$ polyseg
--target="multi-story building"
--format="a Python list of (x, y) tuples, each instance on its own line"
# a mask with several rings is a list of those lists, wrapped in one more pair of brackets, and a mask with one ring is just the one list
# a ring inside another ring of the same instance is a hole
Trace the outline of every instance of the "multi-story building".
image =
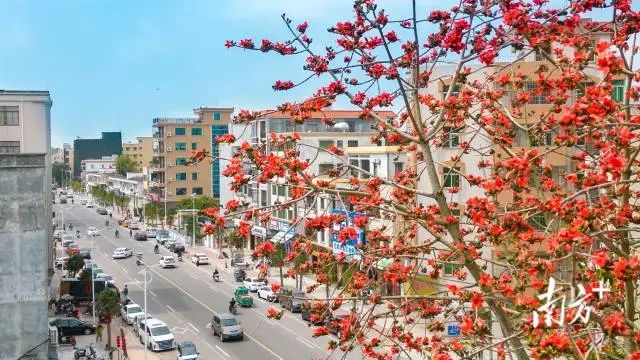
[(144, 168), (149, 166), (153, 159), (153, 137), (137, 137), (137, 141), (133, 142), (133, 141), (122, 144), (122, 154), (127, 155), (135, 162), (136, 166), (136, 172), (142, 172)]
[(120, 132), (102, 132), (102, 135), (100, 139), (78, 139), (74, 140), (73, 153), (73, 174), (77, 179), (81, 174), (81, 161), (87, 159), (99, 159), (104, 156), (120, 155), (122, 151), (122, 138)]
[(86, 177), (86, 174), (93, 173), (101, 173), (112, 174), (116, 172), (116, 163), (117, 155), (112, 155), (110, 156), (104, 156), (99, 159), (85, 159), (81, 161), (81, 176), (85, 181)]
[(62, 148), (52, 148), (51, 153), (51, 163), (53, 164), (55, 163), (64, 164), (67, 169), (69, 175), (73, 173), (73, 150), (70, 144), (65, 143)]
[(18, 91), (0, 90), (0, 205), (0, 243), (5, 254), (0, 262), (0, 318), (4, 320), (0, 332), (3, 341), (0, 345), (0, 357), (8, 359), (28, 358), (42, 360), (47, 359), (48, 343), (47, 303), (48, 299), (48, 275), (52, 273), (54, 256), (51, 220), (52, 215), (51, 202), (50, 111), (52, 104), (48, 91)]
[[(193, 118), (157, 118), (153, 120), (153, 133), (154, 141), (153, 150), (154, 158), (150, 169), (152, 182), (155, 186), (156, 198), (170, 207), (174, 204), (194, 194), (199, 195), (206, 195), (218, 198), (221, 194), (220, 183), (220, 161), (216, 159), (219, 155), (218, 145), (216, 141), (216, 137), (227, 133), (233, 108), (205, 108), (201, 107), (193, 110), (197, 117)], [(212, 161), (207, 160), (195, 165), (188, 165), (188, 161), (193, 151), (205, 149), (214, 157)]]
[[(312, 161), (308, 171), (321, 176), (331, 169), (340, 167), (344, 162), (357, 166), (363, 170), (377, 174), (383, 170), (387, 174), (388, 164), (381, 162), (393, 158), (382, 154), (386, 151), (392, 154), (392, 150), (380, 143), (371, 143), (371, 137), (374, 133), (369, 120), (361, 119), (359, 111), (341, 110), (328, 110), (316, 114), (302, 124), (294, 126), (289, 115), (281, 113), (273, 113), (252, 123), (249, 129), (244, 130), (244, 125), (234, 125), (233, 132), (238, 139), (237, 145), (245, 140), (253, 144), (265, 143), (267, 152), (278, 152), (283, 150), (270, 145), (270, 133), (278, 134), (296, 132), (302, 137), (299, 143), (300, 159)], [(291, 199), (290, 192), (282, 178), (266, 185), (251, 181), (237, 193), (227, 192), (222, 194), (221, 203), (235, 198), (253, 206), (274, 208), (269, 224), (254, 224), (253, 232), (247, 243), (247, 248), (254, 248), (256, 244), (268, 238), (278, 241), (290, 238), (303, 231), (304, 221), (299, 221), (295, 227), (291, 229), (292, 219), (313, 217), (317, 214), (336, 209), (341, 211), (345, 208), (334, 202), (341, 200), (327, 197), (308, 198), (308, 201), (286, 209), (277, 209), (277, 205)], [(345, 150), (347, 157), (339, 159), (325, 151), (332, 145)], [(237, 150), (237, 146), (225, 146), (221, 157), (228, 159)], [(327, 233), (318, 236), (319, 244), (329, 247), (331, 243)], [(391, 118), (395, 116), (393, 112), (378, 112), (381, 117)], [(330, 118), (336, 125), (327, 125), (322, 121), (323, 117)], [(256, 170), (248, 166), (247, 172), (252, 175), (257, 175)], [(358, 153), (357, 148), (365, 149)]]

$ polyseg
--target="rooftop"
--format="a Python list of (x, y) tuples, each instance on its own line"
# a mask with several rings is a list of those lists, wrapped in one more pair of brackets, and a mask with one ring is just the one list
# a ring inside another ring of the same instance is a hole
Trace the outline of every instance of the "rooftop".
[(200, 119), (198, 118), (176, 118), (163, 117), (159, 118), (154, 118), (153, 120), (153, 124), (161, 124), (159, 123), (166, 124), (192, 124), (201, 123)]
[[(360, 119), (362, 112), (359, 110), (338, 110), (328, 109), (323, 111), (313, 112), (311, 115), (312, 118), (322, 118), (353, 119)], [(264, 110), (260, 112), (272, 112), (264, 116), (264, 118), (287, 118), (292, 117), (288, 114), (283, 112), (279, 112), (274, 110)], [(394, 112), (390, 111), (373, 111), (373, 113), (384, 118), (393, 118), (396, 116)]]

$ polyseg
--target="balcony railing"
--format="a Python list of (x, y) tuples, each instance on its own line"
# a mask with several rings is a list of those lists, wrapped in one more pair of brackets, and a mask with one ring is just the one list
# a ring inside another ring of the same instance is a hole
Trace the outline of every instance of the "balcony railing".
[(153, 124), (192, 124), (201, 123), (200, 119), (198, 118), (154, 118), (153, 120)]

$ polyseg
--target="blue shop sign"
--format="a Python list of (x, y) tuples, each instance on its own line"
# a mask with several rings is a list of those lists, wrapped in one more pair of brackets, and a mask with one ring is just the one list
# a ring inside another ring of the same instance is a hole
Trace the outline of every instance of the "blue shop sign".
[(450, 336), (455, 337), (460, 336), (461, 332), (459, 324), (447, 324), (446, 329), (447, 327), (447, 336)]
[(333, 209), (330, 214), (337, 214), (345, 216), (348, 219), (338, 224), (334, 225), (331, 237), (332, 241), (332, 246), (334, 254), (345, 253), (348, 258), (359, 259), (361, 256), (361, 251), (356, 247), (365, 245), (365, 232), (357, 227), (356, 230), (358, 235), (356, 239), (349, 239), (348, 238), (344, 246), (338, 239), (338, 234), (341, 229), (350, 226), (354, 226), (353, 223), (354, 218), (364, 216), (364, 214), (353, 212), (349, 212), (341, 210), (337, 210)]

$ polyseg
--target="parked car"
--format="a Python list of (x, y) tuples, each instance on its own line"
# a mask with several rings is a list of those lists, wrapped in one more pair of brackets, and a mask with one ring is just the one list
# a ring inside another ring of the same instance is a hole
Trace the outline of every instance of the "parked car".
[(79, 255), (83, 257), (83, 259), (91, 259), (91, 250), (89, 249), (80, 249), (78, 253)]
[(210, 324), (212, 331), (214, 336), (219, 336), (221, 341), (225, 342), (224, 341), (228, 339), (237, 338), (243, 341), (243, 330), (239, 321), (232, 314), (226, 313), (222, 313), (220, 314), (214, 314)]
[(248, 278), (243, 281), (244, 286), (250, 290), (252, 292), (257, 292), (260, 287), (267, 285), (267, 281), (256, 278)]
[(234, 278), (236, 282), (241, 282), (245, 280), (246, 276), (246, 272), (244, 269), (240, 268), (236, 268), (235, 270), (234, 268)]
[(63, 239), (62, 241), (62, 245), (63, 249), (67, 249), (69, 245), (74, 244), (75, 244), (75, 240), (73, 239)]
[(145, 232), (136, 232), (134, 235), (134, 239), (137, 241), (145, 241), (147, 240), (147, 236), (146, 236)]
[(130, 325), (132, 325), (135, 318), (137, 316), (144, 313), (141, 307), (138, 305), (134, 303), (130, 303), (130, 304), (123, 305), (121, 309), (121, 316), (126, 323)]
[(87, 200), (84, 200), (84, 199), (80, 201), (80, 205), (86, 205), (87, 204)]
[(54, 231), (53, 234), (54, 239), (59, 240), (63, 237), (62, 236), (66, 234), (66, 232), (65, 231), (61, 229), (58, 229)]
[(67, 204), (67, 202), (66, 198), (62, 198), (62, 196), (59, 200), (59, 203), (62, 204)]
[(112, 276), (109, 275), (104, 273), (101, 273), (96, 276), (96, 280), (103, 280), (108, 284), (115, 286), (115, 281)]
[(95, 206), (96, 205), (92, 202), (87, 202), (86, 205), (87, 208), (94, 208)]
[(101, 215), (108, 215), (108, 211), (105, 208), (99, 207), (97, 209), (96, 207), (96, 212)]
[(139, 331), (140, 325), (142, 321), (149, 319), (153, 319), (153, 317), (151, 315), (142, 313), (135, 316), (133, 326), (134, 332), (136, 335)]
[(258, 298), (264, 299), (271, 302), (275, 302), (277, 299), (277, 294), (273, 291), (271, 286), (269, 285), (263, 285), (258, 288), (257, 292)]
[(76, 318), (59, 318), (50, 322), (50, 326), (55, 326), (60, 334), (60, 335), (65, 336), (85, 335), (89, 335), (95, 333), (95, 327), (94, 325), (80, 320)]
[(191, 258), (191, 262), (197, 265), (209, 264), (209, 260), (206, 254), (202, 253), (195, 253)]
[(199, 353), (197, 352), (195, 344), (189, 341), (184, 341), (177, 344), (177, 360), (197, 360)]
[(55, 263), (55, 267), (58, 269), (62, 269), (64, 265), (65, 269), (68, 265), (68, 262), (70, 257), (66, 256), (64, 257), (60, 257), (56, 259)]
[(162, 256), (159, 261), (159, 265), (163, 268), (171, 267), (175, 267), (176, 265), (175, 260), (173, 256)]
[(87, 236), (91, 237), (92, 236), (98, 236), (99, 234), (99, 233), (96, 227), (90, 226), (87, 230)]
[(278, 295), (278, 301), (282, 307), (292, 312), (300, 312), (303, 305), (307, 303), (306, 297), (306, 293), (302, 290), (297, 289), (293, 287), (284, 287)]
[(152, 229), (148, 229), (145, 231), (147, 238), (156, 238), (156, 230), (151, 228)]
[(315, 326), (320, 326), (325, 324), (325, 318), (326, 316), (321, 317), (312, 322), (312, 317), (311, 319), (312, 311), (311, 306), (313, 306), (309, 303), (306, 303), (301, 306), (301, 316), (302, 320), (310, 323)]
[(120, 259), (127, 258), (133, 256), (133, 250), (125, 247), (120, 247), (122, 248), (117, 248), (113, 251), (112, 256), (113, 259)]
[(153, 351), (157, 351), (170, 350), (175, 348), (175, 338), (166, 324), (160, 320), (154, 319), (141, 321), (138, 335), (141, 343), (145, 344), (145, 339), (149, 349)]
[(131, 222), (128, 224), (128, 228), (132, 230), (139, 230), (140, 228), (140, 227), (139, 223), (135, 222)]
[(74, 242), (72, 242), (67, 245), (67, 249), (66, 250), (67, 254), (71, 256), (78, 253), (80, 249), (79, 250), (79, 246)]
[(83, 269), (90, 270), (92, 269), (93, 265), (94, 265), (92, 260), (88, 259), (85, 259), (84, 261), (84, 265)]

